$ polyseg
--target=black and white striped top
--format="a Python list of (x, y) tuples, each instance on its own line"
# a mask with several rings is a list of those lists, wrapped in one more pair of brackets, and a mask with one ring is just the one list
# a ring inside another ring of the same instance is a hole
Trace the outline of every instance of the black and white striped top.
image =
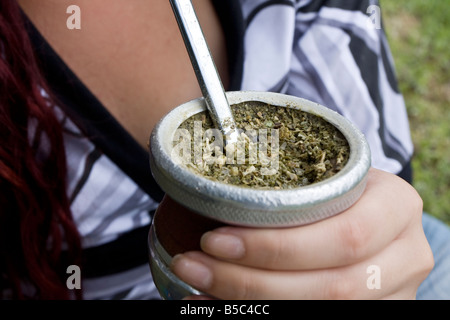
[[(297, 0), (214, 0), (214, 4), (218, 12), (226, 36), (231, 78), (230, 90), (254, 90), (279, 92), (302, 97), (322, 104), (342, 114), (356, 124), (366, 136), (372, 150), (373, 166), (409, 178), (409, 164), (413, 149), (404, 102), (396, 83), (392, 60), (384, 31), (373, 27), (368, 21), (367, 9), (371, 5), (378, 5), (377, 1)], [(65, 127), (65, 139), (70, 181), (68, 192), (74, 217), (83, 238), (87, 264), (82, 271), (86, 279), (83, 284), (86, 299), (126, 298), (131, 299), (158, 298), (148, 267), (147, 234), (152, 212), (157, 206), (163, 194), (152, 178), (148, 164), (148, 155), (119, 124), (61, 60), (34, 28), (30, 24), (30, 34), (51, 87), (64, 107), (61, 117)]]

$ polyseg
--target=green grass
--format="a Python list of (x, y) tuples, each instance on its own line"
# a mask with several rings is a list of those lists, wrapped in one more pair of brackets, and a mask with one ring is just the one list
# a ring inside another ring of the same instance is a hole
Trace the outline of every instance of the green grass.
[(422, 197), (425, 211), (443, 220), (450, 225), (450, 74), (450, 12), (450, 6), (447, 1), (437, 0), (380, 0), (384, 18), (384, 25), (394, 58), (400, 88), (404, 96), (407, 107), (415, 150), (413, 161), (414, 177), (414, 185)]

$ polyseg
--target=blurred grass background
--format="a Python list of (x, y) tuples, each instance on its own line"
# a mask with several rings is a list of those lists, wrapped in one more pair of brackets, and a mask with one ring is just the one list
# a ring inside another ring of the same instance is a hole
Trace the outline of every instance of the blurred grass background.
[(424, 202), (424, 210), (446, 222), (450, 225), (450, 79), (450, 2), (445, 0), (380, 0), (383, 17), (384, 28), (388, 37), (395, 63), (400, 89), (404, 96), (409, 115), (413, 141), (415, 148), (415, 154), (413, 160), (414, 179), (413, 184), (420, 194)]

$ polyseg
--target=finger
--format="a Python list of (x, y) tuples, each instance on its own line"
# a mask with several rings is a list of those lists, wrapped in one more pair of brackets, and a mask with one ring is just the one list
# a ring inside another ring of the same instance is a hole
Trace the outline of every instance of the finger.
[(399, 236), (410, 222), (411, 214), (415, 214), (419, 218), (422, 211), (420, 198), (411, 186), (396, 176), (374, 169), (370, 171), (366, 189), (360, 199), (349, 209), (331, 218), (306, 226), (281, 229), (261, 229), (226, 227), (217, 229), (204, 235), (201, 241), (201, 247), (207, 253), (214, 256), (248, 266), (278, 270), (302, 270), (343, 266), (362, 260), (378, 252)]
[(368, 260), (362, 261), (352, 266), (329, 269), (298, 271), (272, 271), (264, 269), (257, 269), (231, 263), (226, 261), (215, 259), (201, 252), (190, 252), (174, 258), (172, 268), (175, 274), (181, 279), (201, 291), (221, 299), (249, 299), (253, 300), (268, 299), (280, 299), (284, 300), (293, 299), (367, 299), (394, 298), (402, 299), (413, 298), (420, 283), (425, 277), (430, 268), (429, 261), (416, 252), (425, 252), (420, 247), (423, 242), (419, 239), (412, 246), (408, 238), (402, 238), (395, 241), (385, 250)]

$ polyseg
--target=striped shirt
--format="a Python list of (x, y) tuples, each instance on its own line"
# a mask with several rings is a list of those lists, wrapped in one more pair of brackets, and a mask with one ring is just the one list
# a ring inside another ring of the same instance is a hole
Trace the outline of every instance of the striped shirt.
[[(373, 166), (397, 174), (406, 173), (413, 150), (404, 102), (397, 86), (392, 59), (384, 31), (371, 25), (367, 11), (370, 5), (378, 5), (377, 1), (297, 0), (214, 0), (215, 5), (226, 37), (231, 79), (229, 90), (248, 90), (271, 91), (294, 95), (320, 103), (340, 113), (353, 122), (365, 135), (371, 147)], [(85, 277), (83, 287), (86, 299), (147, 299), (159, 297), (152, 281), (148, 265), (147, 234), (151, 216), (163, 194), (152, 178), (148, 163), (148, 154), (110, 114), (55, 53), (30, 23), (30, 34), (51, 88), (64, 107), (60, 118), (64, 125), (64, 135), (69, 171), (68, 193), (75, 221), (81, 233), (87, 264), (82, 271)]]

